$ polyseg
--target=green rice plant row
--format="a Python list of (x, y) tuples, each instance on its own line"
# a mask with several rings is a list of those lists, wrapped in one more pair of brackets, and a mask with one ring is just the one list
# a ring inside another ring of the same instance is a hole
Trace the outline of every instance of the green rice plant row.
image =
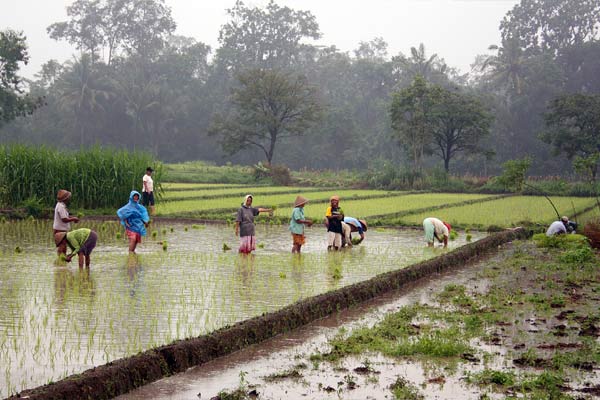
[(271, 187), (241, 186), (243, 187), (218, 189), (178, 191), (168, 191), (160, 198), (169, 201), (176, 201), (187, 200), (204, 199), (224, 197), (233, 197), (242, 198), (248, 194), (252, 194), (254, 197), (272, 194), (282, 194), (291, 193), (296, 194), (300, 190), (305, 193), (323, 191), (323, 188), (298, 188), (282, 186)]
[[(542, 196), (515, 196), (492, 201), (473, 204), (464, 206), (450, 207), (438, 210), (433, 215), (429, 212), (411, 215), (402, 218), (400, 222), (409, 225), (420, 225), (424, 218), (434, 216), (459, 226), (488, 227), (493, 225), (501, 227), (510, 227), (518, 225), (524, 222), (547, 224), (557, 219), (557, 215), (547, 200)], [(561, 215), (571, 215), (575, 212), (588, 208), (596, 201), (592, 198), (570, 197), (553, 197), (551, 198)]]
[[(425, 212), (429, 212), (445, 208), (451, 203), (445, 202), (447, 203), (443, 203), (430, 206), (425, 206), (421, 208), (404, 210), (397, 212), (385, 214), (371, 216), (371, 218), (381, 219), (383, 220), (396, 218), (405, 216), (413, 214), (417, 214)], [(454, 207), (473, 204), (482, 202), (493, 201), (501, 198), (514, 196), (511, 194), (507, 194), (505, 195), (494, 195), (483, 197), (473, 198), (458, 202), (453, 204)]]
[[(442, 203), (446, 204), (459, 203), (467, 200), (484, 199), (490, 195), (472, 194), (434, 193), (420, 193), (416, 194), (409, 194), (399, 197), (384, 197), (376, 199), (366, 199), (341, 201), (340, 204), (346, 215), (358, 218), (365, 218), (383, 214), (405, 212), (415, 209), (437, 205)], [(319, 204), (314, 204), (308, 203), (305, 207), (305, 214), (307, 218), (312, 219), (319, 220), (323, 218), (326, 210), (326, 206)], [(293, 207), (277, 210), (276, 215), (291, 215)]]
[(208, 183), (193, 183), (171, 182), (165, 182), (161, 185), (165, 191), (186, 191), (209, 190), (213, 190), (231, 188), (241, 188), (246, 187), (249, 185), (235, 184), (230, 184)]
[(586, 223), (591, 221), (600, 219), (600, 207), (595, 203), (588, 209), (583, 211), (577, 215), (574, 219), (580, 226), (580, 231)]
[[(368, 196), (369, 197), (382, 197), (389, 196), (396, 197), (405, 195), (408, 192), (391, 192), (379, 190), (342, 190), (334, 192), (330, 190), (313, 192), (306, 192), (300, 189), (298, 192), (285, 194), (276, 194), (258, 197), (254, 198), (253, 206), (258, 207), (268, 207), (286, 205), (292, 206), (296, 196), (300, 194), (310, 199), (311, 202), (327, 202), (332, 194), (338, 194), (343, 200)], [(223, 210), (230, 209), (233, 213), (241, 204), (244, 198), (234, 197), (223, 197), (223, 198), (192, 200), (162, 203), (157, 205), (157, 215), (189, 215), (203, 211), (213, 210)]]

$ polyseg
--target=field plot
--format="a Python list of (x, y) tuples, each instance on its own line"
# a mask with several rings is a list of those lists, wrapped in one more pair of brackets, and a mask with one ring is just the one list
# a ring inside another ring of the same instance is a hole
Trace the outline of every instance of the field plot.
[[(91, 222), (84, 219), (77, 226), (93, 228), (99, 233), (98, 247), (92, 252), (92, 268), (79, 270), (75, 265), (55, 266), (55, 248), (52, 239), (51, 221), (0, 222), (0, 365), (4, 366), (0, 382), (0, 397), (63, 378), (68, 375), (178, 339), (196, 336), (253, 316), (278, 309), (300, 299), (342, 287), (440, 254), (443, 250), (425, 248), (421, 232), (388, 230), (368, 232), (367, 241), (353, 249), (337, 253), (327, 253), (324, 227), (309, 228), (302, 258), (290, 255), (291, 240), (286, 226), (257, 226), (259, 248), (254, 256), (242, 257), (235, 252), (237, 242), (231, 226), (167, 224), (151, 224), (148, 236), (139, 247), (137, 257), (128, 257), (126, 239), (121, 237), (122, 229), (117, 222)], [(464, 237), (450, 243), (451, 248), (465, 244)], [(222, 251), (224, 243), (235, 250)], [(474, 233), (473, 241), (482, 236)]]
[[(359, 218), (387, 214), (391, 214), (416, 209), (420, 209), (437, 206), (444, 204), (460, 203), (464, 201), (473, 200), (493, 199), (495, 196), (476, 194), (457, 194), (435, 193), (422, 193), (420, 194), (407, 194), (403, 196), (393, 196), (375, 199), (355, 200), (351, 199), (343, 200), (339, 203), (347, 215)], [(327, 205), (323, 204), (310, 205), (310, 203), (305, 206), (305, 215), (316, 220), (321, 221), (324, 216)], [(292, 207), (278, 209), (275, 215), (291, 215)]]
[[(283, 205), (292, 205), (297, 194), (303, 194), (312, 201), (327, 201), (332, 194), (338, 194), (343, 199), (372, 196), (402, 196), (405, 192), (391, 192), (380, 190), (363, 190), (357, 189), (333, 191), (332, 190), (309, 192), (308, 193), (299, 187), (296, 192), (283, 194), (274, 194), (254, 197), (253, 207), (267, 207)], [(187, 200), (159, 203), (156, 208), (158, 215), (168, 216), (179, 215), (191, 215), (205, 211), (212, 210), (216, 210), (231, 209), (231, 215), (235, 214), (243, 201), (243, 197), (237, 196), (229, 196), (225, 195), (221, 198)], [(256, 188), (249, 188), (247, 192), (250, 193)]]
[[(173, 199), (195, 198), (212, 197), (235, 197), (242, 198), (247, 194), (251, 194), (255, 197), (272, 194), (283, 193), (294, 194), (298, 192), (298, 188), (281, 186), (279, 187), (255, 187), (249, 188), (253, 191), (248, 191), (247, 187), (206, 188), (189, 190), (167, 190), (161, 199), (169, 201), (173, 201)], [(322, 192), (323, 188), (301, 188), (303, 193)]]
[(162, 188), (168, 191), (176, 191), (199, 190), (210, 190), (228, 188), (240, 188), (247, 187), (247, 185), (233, 184), (226, 184), (204, 183), (184, 183), (166, 182), (161, 184)]
[[(556, 214), (547, 200), (540, 196), (516, 196), (491, 201), (456, 207), (449, 207), (435, 212), (435, 216), (456, 225), (468, 227), (486, 227), (492, 225), (503, 227), (510, 227), (524, 221), (547, 224), (557, 218)], [(553, 197), (551, 198), (561, 215), (572, 215), (592, 206), (596, 201), (592, 198), (568, 197)], [(420, 225), (424, 218), (432, 216), (427, 212), (404, 217), (400, 220), (407, 225)]]

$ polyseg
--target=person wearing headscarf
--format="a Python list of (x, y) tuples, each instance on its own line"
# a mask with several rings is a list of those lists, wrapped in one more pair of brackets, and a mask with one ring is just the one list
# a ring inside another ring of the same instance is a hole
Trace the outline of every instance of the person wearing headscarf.
[(328, 250), (339, 250), (342, 245), (342, 239), (343, 229), (342, 224), (344, 217), (344, 213), (339, 204), (340, 198), (336, 194), (330, 198), (330, 206), (327, 208), (325, 216), (325, 223), (327, 227)]
[(140, 198), (140, 193), (134, 190), (130, 194), (128, 203), (117, 211), (117, 216), (119, 217), (121, 224), (125, 227), (127, 236), (129, 240), (129, 252), (134, 253), (138, 243), (141, 243), (141, 238), (146, 235), (146, 228), (150, 220), (148, 213), (145, 207), (139, 204)]
[(235, 225), (235, 235), (240, 237), (240, 242), (239, 253), (249, 254), (256, 249), (256, 243), (254, 217), (263, 212), (267, 212), (272, 213), (273, 210), (268, 208), (258, 208), (252, 207), (253, 196), (249, 194), (244, 197), (244, 201), (238, 210)]
[(425, 238), (429, 247), (434, 247), (434, 238), (438, 240), (441, 243), (443, 243), (443, 247), (446, 248), (448, 243), (449, 233), (452, 227), (448, 223), (432, 217), (423, 220), (423, 226), (425, 233)]
[[(97, 233), (94, 231), (87, 228), (82, 228), (67, 232), (59, 232), (55, 234), (55, 243), (57, 247), (58, 254), (64, 254), (67, 262), (69, 263), (76, 253), (78, 256), (78, 262), (79, 268), (82, 268), (85, 260), (85, 266), (89, 267), (91, 261), (90, 256), (97, 243)], [(71, 251), (67, 256), (67, 246)]]
[(57, 202), (55, 207), (53, 227), (53, 233), (55, 234), (59, 232), (68, 232), (71, 228), (71, 222), (75, 223), (79, 222), (79, 218), (75, 216), (71, 216), (68, 210), (67, 206), (70, 202), (71, 196), (71, 192), (62, 189), (57, 192)]
[(301, 246), (305, 244), (305, 226), (312, 226), (313, 222), (305, 218), (304, 211), (304, 206), (309, 200), (299, 194), (295, 200), (294, 207), (290, 221), (289, 228), (291, 232), (293, 241), (292, 253), (301, 253)]

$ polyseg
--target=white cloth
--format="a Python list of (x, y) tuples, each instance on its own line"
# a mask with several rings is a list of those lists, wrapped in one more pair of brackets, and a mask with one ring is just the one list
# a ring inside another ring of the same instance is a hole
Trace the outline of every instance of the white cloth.
[(153, 180), (151, 176), (147, 174), (146, 173), (143, 177), (143, 185), (142, 192), (146, 192), (151, 193), (153, 192)]
[(343, 237), (344, 237), (346, 245), (351, 246), (352, 246), (351, 237), (351, 229), (350, 225), (344, 222), (342, 222)]
[(328, 246), (333, 246), (337, 248), (341, 248), (342, 240), (342, 234), (334, 232), (327, 232)]
[(442, 240), (445, 235), (445, 237), (449, 237), (449, 233), (448, 229), (441, 220), (430, 216), (429, 220), (433, 223), (434, 227), (434, 231), (436, 236)]
[(63, 222), (62, 219), (65, 218), (69, 218), (69, 213), (65, 203), (63, 202), (57, 202), (55, 209), (53, 227), (54, 230), (67, 232), (71, 230), (71, 226), (70, 222)]
[(552, 236), (557, 234), (566, 233), (567, 233), (566, 227), (562, 221), (554, 221), (549, 227), (546, 233), (547, 236)]

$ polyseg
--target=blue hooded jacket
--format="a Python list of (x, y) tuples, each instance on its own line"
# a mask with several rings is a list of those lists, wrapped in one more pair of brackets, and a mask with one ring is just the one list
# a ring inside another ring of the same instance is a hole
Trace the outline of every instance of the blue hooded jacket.
[[(138, 233), (143, 236), (147, 235), (144, 223), (148, 223), (150, 219), (147, 211), (145, 207), (139, 204), (140, 193), (134, 190), (130, 194), (129, 201), (126, 205), (122, 207), (117, 211), (117, 215), (121, 221), (122, 225), (133, 232)], [(137, 194), (138, 196), (138, 203), (132, 198)], [(127, 227), (125, 221), (129, 222), (129, 227)]]

